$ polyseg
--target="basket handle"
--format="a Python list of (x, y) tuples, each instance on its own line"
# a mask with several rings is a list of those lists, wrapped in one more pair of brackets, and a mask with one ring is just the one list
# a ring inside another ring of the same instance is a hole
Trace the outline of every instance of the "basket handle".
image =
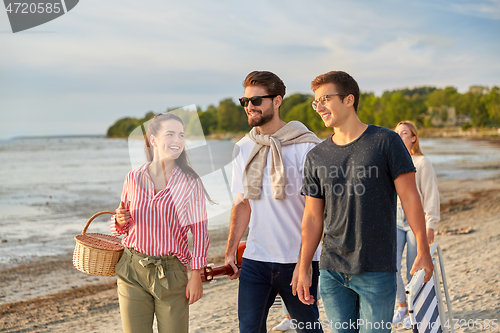
[(91, 222), (97, 217), (104, 214), (112, 214), (112, 215), (116, 214), (116, 212), (108, 211), (102, 211), (95, 214), (89, 219), (84, 228), (82, 232), (82, 235), (86, 235), (85, 234)]

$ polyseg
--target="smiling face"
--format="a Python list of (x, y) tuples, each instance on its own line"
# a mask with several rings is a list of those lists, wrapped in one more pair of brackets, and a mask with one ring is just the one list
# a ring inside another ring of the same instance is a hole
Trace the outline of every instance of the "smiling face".
[(416, 138), (412, 133), (410, 129), (407, 125), (403, 124), (401, 124), (396, 127), (395, 132), (400, 136), (408, 151), (411, 152), (412, 147), (414, 143), (416, 140)]
[(162, 121), (162, 122), (160, 127), (155, 135), (151, 135), (150, 141), (154, 151), (154, 160), (173, 160), (177, 159), (184, 149), (185, 143), (183, 125), (178, 121), (173, 119)]
[[(346, 120), (349, 116), (349, 110), (346, 105), (347, 103), (348, 96), (345, 97), (343, 102), (341, 99), (342, 96), (332, 96), (327, 98), (326, 106), (324, 106), (319, 103), (316, 111), (321, 117), (324, 122), (326, 127), (339, 127), (344, 124)], [(334, 94), (338, 94), (336, 87), (333, 83), (328, 83), (322, 85), (315, 90), (315, 100), (318, 100), (321, 96)]]
[[(245, 107), (245, 111), (247, 115), (249, 125), (253, 127), (262, 126), (267, 123), (271, 121), (274, 117), (273, 98), (263, 98), (261, 106), (254, 106), (250, 101), (247, 107)], [(264, 87), (260, 86), (246, 86), (244, 93), (244, 97), (250, 98), (256, 96), (264, 96), (268, 95), (267, 91)]]

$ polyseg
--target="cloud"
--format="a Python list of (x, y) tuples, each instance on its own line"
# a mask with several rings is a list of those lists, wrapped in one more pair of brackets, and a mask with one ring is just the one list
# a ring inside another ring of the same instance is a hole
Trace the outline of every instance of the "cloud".
[(466, 0), (459, 0), (457, 1), (453, 1), (449, 3), (450, 7), (449, 8), (453, 11), (460, 14), (477, 16), (477, 17), (495, 20), (500, 20), (500, 0), (478, 0), (474, 1)]

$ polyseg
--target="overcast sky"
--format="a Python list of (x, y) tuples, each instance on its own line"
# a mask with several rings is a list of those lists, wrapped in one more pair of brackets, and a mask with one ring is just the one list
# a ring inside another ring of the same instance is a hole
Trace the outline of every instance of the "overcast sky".
[(310, 93), (310, 82), (316, 76), (331, 70), (345, 70), (355, 77), (363, 91), (371, 91), (379, 95), (385, 90), (426, 85), (441, 87), (453, 86), (464, 92), (472, 85), (500, 85), (500, 0), (374, 1), (179, 1), (81, 0), (73, 10), (50, 22), (23, 32), (12, 34), (4, 6), (0, 8), (0, 139), (30, 135), (103, 134), (114, 121), (124, 116), (141, 117), (150, 110), (159, 113), (167, 108), (195, 104), (204, 108), (228, 97), (235, 99), (243, 94), (242, 81), (251, 70), (271, 70), (285, 81), (288, 94), (296, 92)]

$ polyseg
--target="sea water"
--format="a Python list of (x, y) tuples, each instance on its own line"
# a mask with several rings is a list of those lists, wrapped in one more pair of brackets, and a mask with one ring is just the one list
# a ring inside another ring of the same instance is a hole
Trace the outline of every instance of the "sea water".
[[(74, 236), (80, 233), (90, 217), (100, 211), (114, 211), (119, 205), (125, 175), (135, 166), (133, 142), (123, 139), (109, 139), (101, 137), (48, 137), (16, 139), (0, 142), (0, 268), (25, 263), (39, 257), (64, 255), (71, 251), (74, 246)], [(234, 145), (231, 141), (199, 141), (186, 142), (193, 167), (201, 177), (208, 193), (216, 204), (207, 206), (210, 229), (228, 225), (232, 200), (232, 196), (228, 182), (231, 178), (231, 161)], [(91, 224), (87, 232), (109, 233), (109, 222), (110, 214), (97, 217)], [(141, 147), (141, 157), (145, 157)]]
[(466, 140), (454, 138), (444, 138), (426, 139), (424, 138), (420, 140), (421, 151), (427, 156), (431, 162), (439, 179), (475, 180), (488, 179), (500, 180), (500, 146), (491, 143), (486, 141)]

